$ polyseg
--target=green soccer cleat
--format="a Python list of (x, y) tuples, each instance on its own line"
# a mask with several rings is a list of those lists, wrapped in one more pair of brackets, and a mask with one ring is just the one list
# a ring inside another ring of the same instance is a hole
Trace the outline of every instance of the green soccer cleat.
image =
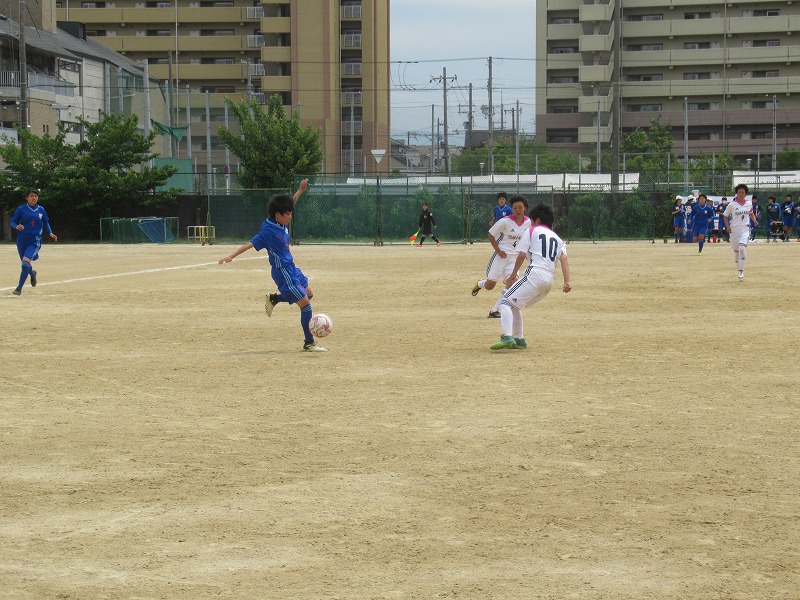
[(304, 343), (303, 350), (307, 352), (322, 352), (327, 351), (327, 348), (320, 346), (314, 342)]
[(509, 336), (503, 335), (499, 341), (491, 345), (490, 349), (494, 350), (507, 349), (517, 349), (517, 343), (514, 337), (509, 335)]
[(36, 271), (32, 271), (30, 277), (30, 283), (32, 287), (36, 287), (37, 283), (37, 275)]
[(476, 283), (473, 287), (471, 291), (472, 296), (476, 296), (479, 292), (481, 288), (480, 288), (478, 284)]
[(269, 294), (266, 298), (265, 309), (267, 316), (271, 317), (275, 306), (277, 303), (276, 298), (277, 294)]
[(517, 349), (526, 349), (528, 346), (526, 340), (523, 338), (515, 338), (516, 346)]

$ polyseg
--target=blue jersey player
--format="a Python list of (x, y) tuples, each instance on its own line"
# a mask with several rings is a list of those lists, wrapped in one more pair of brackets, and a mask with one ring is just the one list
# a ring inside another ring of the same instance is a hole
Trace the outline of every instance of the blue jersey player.
[(493, 217), (489, 224), (492, 226), (498, 221), (513, 213), (512, 207), (507, 205), (507, 196), (505, 192), (499, 192), (497, 196), (497, 204), (493, 210)]
[(693, 220), (693, 241), (699, 243), (698, 256), (702, 253), (704, 242), (715, 213), (713, 206), (707, 202), (707, 197), (703, 194), (699, 194), (698, 203), (694, 205), (692, 210)]
[(301, 324), (304, 335), (303, 350), (313, 352), (328, 350), (316, 344), (309, 327), (312, 316), (312, 307), (310, 301), (314, 294), (309, 286), (307, 277), (295, 266), (293, 257), (289, 249), (290, 241), (288, 226), (292, 218), (294, 205), (307, 188), (309, 180), (303, 179), (293, 197), (286, 194), (272, 196), (268, 209), (269, 218), (264, 221), (258, 233), (247, 243), (241, 246), (229, 256), (219, 260), (219, 264), (228, 263), (247, 250), (254, 248), (258, 251), (265, 248), (268, 253), (272, 277), (278, 288), (278, 293), (267, 295), (266, 306), (267, 315), (271, 316), (275, 305), (281, 302), (296, 304), (300, 308)]
[(31, 287), (37, 286), (37, 273), (32, 266), (32, 262), (38, 260), (42, 241), (43, 230), (56, 242), (58, 238), (52, 231), (47, 213), (43, 207), (38, 205), (39, 194), (37, 189), (29, 188), (25, 194), (26, 203), (17, 208), (11, 219), (11, 227), (17, 230), (16, 244), (21, 261), (21, 272), (18, 285), (13, 294), (19, 296), (26, 281), (30, 275)]

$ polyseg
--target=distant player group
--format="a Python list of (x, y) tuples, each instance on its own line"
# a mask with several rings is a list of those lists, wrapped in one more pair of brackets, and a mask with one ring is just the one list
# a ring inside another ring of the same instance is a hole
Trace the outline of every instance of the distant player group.
[[(697, 200), (684, 203), (681, 197), (677, 196), (672, 212), (676, 243), (680, 241), (684, 231), (691, 231), (690, 240), (698, 244), (698, 255), (702, 254), (705, 241), (709, 231), (716, 231), (716, 236), (730, 241), (738, 271), (738, 280), (743, 282), (748, 242), (753, 239), (758, 228), (760, 208), (754, 210), (753, 198), (748, 197), (749, 189), (745, 184), (738, 184), (735, 189), (736, 195), (729, 204), (725, 197), (716, 208), (709, 203), (705, 194), (699, 194)], [(718, 215), (716, 227), (714, 224), (715, 215)]]

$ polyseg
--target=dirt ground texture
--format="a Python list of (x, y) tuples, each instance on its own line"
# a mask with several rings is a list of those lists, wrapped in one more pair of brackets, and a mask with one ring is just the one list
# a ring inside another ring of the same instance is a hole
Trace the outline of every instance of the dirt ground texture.
[(38, 263), (39, 285), (12, 297), (20, 266), (13, 245), (0, 245), (2, 398), (0, 420), (0, 598), (147, 599), (245, 598), (312, 599), (472, 598), (477, 599), (800, 599), (800, 413), (800, 243), (752, 244), (741, 284), (728, 244), (708, 244), (701, 257), (694, 246), (659, 242), (569, 244), (573, 291), (563, 295), (559, 283), (544, 301), (524, 312), (529, 349), (492, 352), (488, 347), (500, 336), (499, 320), (486, 318), (498, 291), (469, 294), (491, 254), (488, 244), (427, 246), (297, 246), (292, 251), (315, 291), (314, 310), (332, 315), (335, 332), (323, 341), (328, 353), (303, 353), (298, 309), (281, 304), (266, 318), (263, 294), (274, 290), (265, 254), (251, 250), (228, 265), (216, 265), (235, 245), (77, 245), (45, 243)]

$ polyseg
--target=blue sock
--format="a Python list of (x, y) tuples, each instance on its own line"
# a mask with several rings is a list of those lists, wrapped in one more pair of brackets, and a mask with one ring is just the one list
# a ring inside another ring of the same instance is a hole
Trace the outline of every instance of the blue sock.
[(21, 273), (19, 280), (18, 288), (22, 288), (26, 281), (29, 275), (32, 271), (32, 265), (26, 261), (22, 261)]
[(309, 324), (312, 317), (312, 308), (310, 303), (301, 309), (301, 324), (304, 332), (305, 338), (305, 343), (311, 343), (315, 340), (309, 328)]
[(680, 234), (676, 232), (674, 235), (676, 243), (677, 242), (679, 241)]
[(699, 251), (702, 252), (704, 244), (704, 240), (700, 240), (699, 243)]

